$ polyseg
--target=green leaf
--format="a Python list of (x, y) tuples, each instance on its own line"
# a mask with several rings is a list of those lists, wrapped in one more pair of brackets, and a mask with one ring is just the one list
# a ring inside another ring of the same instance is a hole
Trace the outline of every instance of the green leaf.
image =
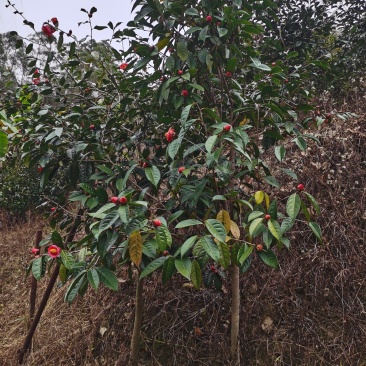
[(181, 247), (181, 256), (182, 258), (195, 243), (197, 238), (197, 235), (196, 235), (189, 238), (185, 241)]
[(163, 225), (159, 227), (157, 227), (155, 228), (156, 234), (156, 240), (158, 244), (159, 250), (162, 251), (166, 250), (167, 246), (170, 247), (171, 247), (172, 243), (172, 237), (167, 227)]
[(140, 278), (140, 280), (160, 268), (168, 258), (169, 257), (159, 257), (148, 265), (141, 273)]
[(62, 247), (63, 243), (62, 238), (60, 234), (56, 231), (54, 231), (55, 232), (52, 232), (51, 236), (51, 240), (54, 244), (61, 245)]
[(269, 266), (274, 268), (277, 269), (279, 268), (279, 264), (276, 255), (270, 250), (266, 250), (268, 251), (262, 251), (258, 252), (258, 254), (260, 258), (263, 262)]
[(177, 53), (179, 58), (184, 62), (187, 60), (189, 55), (186, 42), (184, 41), (179, 41), (177, 44)]
[(145, 168), (145, 173), (148, 180), (156, 187), (157, 187), (160, 180), (161, 176), (159, 169), (155, 166), (151, 166), (153, 167), (149, 167)]
[(99, 278), (98, 272), (93, 268), (87, 272), (87, 277), (90, 284), (95, 290), (97, 290), (99, 286), (100, 281)]
[(44, 274), (43, 270), (42, 257), (38, 257), (40, 258), (36, 258), (32, 263), (32, 273), (34, 277), (37, 281), (41, 279), (42, 278)]
[(268, 222), (268, 228), (272, 234), (276, 239), (280, 241), (281, 239), (282, 234), (280, 225), (279, 224), (276, 220), (270, 219)]
[(285, 151), (286, 153), (284, 146), (280, 145), (282, 146), (276, 146), (275, 149), (275, 155), (277, 159), (281, 162), (282, 162), (285, 156)]
[(307, 147), (306, 141), (300, 136), (295, 139), (292, 141), (296, 141), (295, 142), (302, 151), (306, 151)]
[(191, 262), (189, 258), (187, 257), (180, 258), (178, 257), (179, 258), (175, 258), (175, 266), (179, 273), (183, 276), (189, 280), (190, 280), (191, 268), (192, 263)]
[(108, 229), (119, 219), (119, 215), (118, 212), (114, 211), (113, 211), (109, 213), (102, 219), (102, 220), (100, 224), (99, 231), (100, 233)]
[(307, 221), (310, 222), (311, 220), (311, 216), (306, 205), (302, 200), (301, 202), (301, 209)]
[(162, 278), (162, 283), (164, 284), (169, 281), (173, 274), (175, 269), (175, 261), (174, 257), (170, 256), (168, 256), (163, 265)]
[(205, 143), (205, 147), (208, 153), (212, 153), (211, 152), (216, 142), (218, 137), (217, 135), (212, 135), (214, 136), (211, 136), (207, 139)]
[(61, 260), (64, 266), (69, 270), (71, 269), (75, 262), (75, 260), (73, 256), (70, 252), (63, 250), (61, 252)]
[(249, 222), (255, 219), (264, 215), (265, 214), (261, 211), (253, 211), (248, 217), (248, 222)]
[(224, 226), (220, 221), (213, 219), (209, 219), (205, 221), (205, 225), (208, 230), (218, 241), (225, 242), (226, 240), (226, 231)]
[(296, 173), (295, 174), (292, 170), (284, 168), (280, 168), (284, 173), (296, 180), (298, 179)]
[(98, 267), (100, 268), (96, 268), (96, 269), (98, 272), (100, 280), (104, 285), (111, 289), (115, 291), (118, 291), (118, 281), (116, 276), (114, 272), (105, 267)]
[(309, 225), (311, 229), (320, 242), (321, 244), (322, 242), (322, 235), (321, 230), (319, 226), (316, 222), (310, 222)]
[(194, 286), (198, 291), (202, 283), (202, 273), (201, 268), (199, 264), (195, 259), (192, 263), (191, 268), (191, 275), (190, 273), (191, 280)]
[(296, 193), (294, 193), (288, 198), (286, 206), (286, 211), (289, 217), (294, 220), (297, 216), (299, 212), (300, 208), (301, 202), (299, 195)]
[(134, 65), (134, 70), (137, 70), (142, 68), (149, 63), (149, 62), (151, 58), (150, 57), (146, 57), (141, 59)]
[(281, 226), (281, 233), (283, 234), (290, 230), (293, 225), (294, 225), (295, 221), (292, 219), (288, 217), (287, 217), (282, 221)]
[(167, 221), (169, 225), (171, 223), (175, 220), (181, 216), (185, 211), (184, 210), (180, 210), (175, 212), (170, 216), (169, 217)]
[(177, 224), (175, 227), (177, 229), (188, 227), (196, 225), (200, 225), (203, 223), (199, 221), (194, 219), (186, 219), (188, 220), (184, 220)]
[(303, 192), (307, 197), (311, 203), (315, 210), (318, 215), (320, 214), (320, 207), (316, 200), (312, 195), (307, 192)]
[[(205, 41), (207, 34), (208, 30), (208, 26), (205, 27), (200, 31), (199, 35), (198, 40), (203, 41)], [(206, 61), (207, 63), (207, 59), (206, 57)]]
[(204, 236), (200, 239), (200, 244), (201, 242), (202, 246), (206, 252), (214, 261), (218, 262), (220, 258), (220, 252), (216, 244), (212, 239), (212, 238), (208, 236)]
[(118, 213), (119, 217), (124, 224), (127, 224), (129, 221), (129, 210), (128, 205), (121, 205), (118, 209)]
[(275, 177), (271, 176), (265, 176), (263, 179), (269, 184), (273, 186), (279, 188), (281, 184), (279, 182)]
[(245, 245), (241, 246), (238, 252), (237, 257), (238, 262), (239, 262), (241, 266), (251, 254), (253, 252), (254, 246), (252, 245), (243, 244)]
[(227, 270), (230, 264), (230, 253), (229, 248), (227, 244), (222, 242), (218, 242), (217, 245), (218, 248), (220, 252), (220, 258), (219, 263)]
[(8, 142), (7, 135), (4, 131), (0, 131), (0, 158), (5, 156), (7, 152), (8, 146)]
[(171, 142), (168, 146), (168, 154), (171, 159), (174, 160), (175, 157), (178, 152), (182, 142), (183, 141), (179, 138)]
[(86, 275), (86, 271), (85, 270), (77, 274), (77, 275), (72, 282), (68, 288), (65, 294), (65, 301), (66, 301), (70, 304), (72, 303), (78, 293), (79, 289), (81, 286), (84, 280)]
[(263, 218), (256, 218), (258, 219), (254, 219), (250, 225), (249, 230), (249, 235), (252, 237), (254, 237), (257, 232), (262, 224)]

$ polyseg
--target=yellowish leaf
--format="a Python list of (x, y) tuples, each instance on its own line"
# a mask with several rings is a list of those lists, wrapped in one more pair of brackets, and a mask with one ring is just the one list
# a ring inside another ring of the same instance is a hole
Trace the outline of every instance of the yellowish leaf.
[(224, 225), (227, 234), (230, 231), (231, 227), (231, 222), (230, 215), (227, 211), (223, 210), (221, 210), (217, 215), (216, 219), (219, 221)]
[(234, 237), (234, 238), (239, 239), (240, 239), (240, 230), (238, 226), (235, 222), (231, 220), (231, 224), (230, 229), (231, 232)]
[(265, 195), (264, 197), (264, 192), (262, 191), (257, 191), (254, 196), (256, 203), (259, 204), (263, 202)]
[(142, 256), (142, 239), (141, 235), (139, 231), (135, 231), (130, 235), (129, 242), (129, 254), (132, 261), (136, 266), (139, 266), (141, 262)]
[(157, 43), (156, 47), (158, 48), (159, 52), (160, 51), (164, 48), (169, 44), (170, 38), (165, 38), (161, 40)]
[(270, 205), (270, 199), (267, 193), (264, 193), (266, 206), (267, 209), (267, 211)]
[(242, 126), (247, 124), (251, 121), (249, 119), (245, 118), (240, 122), (239, 126)]

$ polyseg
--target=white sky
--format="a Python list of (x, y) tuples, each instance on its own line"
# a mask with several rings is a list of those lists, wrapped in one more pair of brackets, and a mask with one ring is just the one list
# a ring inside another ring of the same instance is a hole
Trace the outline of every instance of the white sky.
[[(111, 20), (114, 25), (119, 21), (123, 22), (120, 27), (124, 28), (128, 22), (134, 18), (131, 12), (132, 5), (131, 0), (84, 0), (80, 1), (76, 0), (60, 0), (56, 1), (38, 0), (13, 0), (11, 1), (27, 20), (33, 22), (36, 30), (41, 30), (43, 22), (49, 20), (53, 17), (57, 17), (59, 21), (59, 28), (67, 32), (71, 29), (78, 39), (80, 39), (91, 33), (88, 23), (79, 27), (77, 23), (87, 20), (87, 14), (79, 10), (84, 7), (88, 12), (92, 6), (96, 7), (98, 11), (93, 14), (92, 21), (93, 26), (97, 25), (104, 26)], [(20, 35), (24, 37), (34, 32), (30, 27), (23, 24), (23, 18), (17, 14), (13, 14), (13, 8), (10, 7), (6, 8), (7, 0), (0, 0), (0, 33), (4, 33), (10, 31), (17, 31)], [(112, 36), (109, 28), (101, 31), (93, 30), (93, 38), (97, 40), (108, 39)]]

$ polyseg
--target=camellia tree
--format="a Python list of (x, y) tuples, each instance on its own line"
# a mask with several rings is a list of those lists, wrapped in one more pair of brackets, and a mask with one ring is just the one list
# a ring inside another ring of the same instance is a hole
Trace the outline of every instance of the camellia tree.
[[(264, 29), (253, 21), (251, 3), (240, 1), (206, 0), (174, 1), (138, 0), (133, 3), (137, 16), (122, 30), (110, 22), (105, 26), (92, 26), (92, 16), (98, 9), (83, 10), (93, 30), (110, 29), (114, 43), (99, 53), (93, 41), (81, 48), (76, 39), (66, 45), (63, 41), (66, 32), (60, 32), (58, 19), (53, 18), (43, 24), (41, 41), (49, 50), (46, 63), (40, 68), (36, 58), (29, 57), (30, 83), (15, 91), (19, 103), (15, 112), (4, 109), (2, 120), (13, 129), (8, 135), (12, 150), (25, 164), (38, 170), (42, 188), (55, 181), (58, 189), (48, 207), (52, 234), (41, 242), (41, 252), (34, 251), (36, 257), (28, 268), (38, 280), (43, 277), (47, 267), (55, 267), (43, 304), (57, 279), (69, 284), (64, 300), (71, 303), (78, 294), (82, 296), (90, 286), (97, 290), (101, 283), (114, 290), (118, 289), (117, 273), (122, 266), (129, 266), (136, 275), (136, 313), (131, 345), (131, 362), (136, 365), (143, 308), (143, 285), (145, 277), (159, 270), (164, 284), (177, 272), (190, 281), (197, 290), (203, 286), (221, 288), (225, 276), (231, 284), (231, 357), (237, 359), (240, 306), (239, 276), (250, 268), (253, 256), (257, 256), (268, 266), (279, 268), (277, 253), (283, 248), (290, 248), (289, 232), (301, 211), (317, 239), (321, 242), (321, 232), (312, 215), (320, 212), (317, 203), (285, 163), (286, 145), (293, 143), (305, 151), (307, 138), (314, 138), (305, 132), (312, 119), (311, 93), (303, 87), (307, 78), (306, 65), (290, 71), (288, 58), (269, 65), (263, 64), (256, 44)], [(293, 179), (285, 201), (271, 196), (271, 187), (279, 187), (283, 174)], [(278, 160), (276, 178), (264, 161), (263, 153), (272, 148)], [(35, 329), (43, 310), (40, 306), (31, 333)], [(119, 51), (114, 45), (119, 43), (126, 48)], [(146, 30), (150, 33), (145, 38), (140, 34)]]

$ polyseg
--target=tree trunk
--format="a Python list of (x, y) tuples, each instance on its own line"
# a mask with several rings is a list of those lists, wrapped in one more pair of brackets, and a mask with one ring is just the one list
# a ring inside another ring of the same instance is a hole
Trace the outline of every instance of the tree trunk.
[(240, 360), (238, 349), (239, 322), (240, 318), (240, 296), (239, 273), (239, 266), (232, 264), (231, 269), (231, 294), (232, 298), (231, 309), (231, 353), (230, 351), (232, 361), (235, 363), (236, 360)]
[(140, 342), (140, 337), (142, 317), (143, 307), (143, 279), (141, 280), (137, 277), (136, 299), (135, 308), (135, 316), (133, 332), (131, 341), (130, 364), (134, 366), (137, 365), (137, 359)]

